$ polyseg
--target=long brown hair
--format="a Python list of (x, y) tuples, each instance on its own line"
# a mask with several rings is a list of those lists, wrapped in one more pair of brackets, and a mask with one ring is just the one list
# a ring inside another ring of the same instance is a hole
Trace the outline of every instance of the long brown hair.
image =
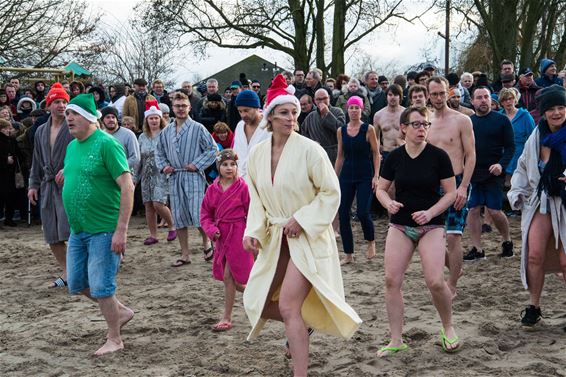
[[(143, 133), (147, 135), (145, 136), (149, 136), (151, 134), (150, 132), (149, 125), (147, 119), (149, 117), (145, 117), (143, 124)], [(166, 121), (160, 115), (160, 130), (164, 129), (167, 125)], [(156, 114), (151, 114), (154, 115), (158, 115)]]

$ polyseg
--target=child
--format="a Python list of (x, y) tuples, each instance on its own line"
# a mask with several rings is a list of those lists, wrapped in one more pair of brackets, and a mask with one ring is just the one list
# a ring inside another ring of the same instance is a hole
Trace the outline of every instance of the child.
[(212, 327), (212, 331), (226, 331), (232, 328), (231, 318), (236, 290), (243, 292), (249, 276), (254, 260), (253, 255), (244, 250), (242, 241), (246, 223), (246, 218), (250, 200), (247, 186), (244, 180), (238, 176), (237, 167), (237, 156), (233, 149), (224, 149), (218, 153), (216, 160), (219, 176), (207, 190), (202, 203), (201, 212), (201, 225), (208, 237), (216, 243), (212, 270), (214, 278), (224, 282), (225, 301), (223, 318), (217, 324)]
[(213, 138), (218, 145), (220, 150), (230, 148), (234, 147), (233, 146), (234, 135), (227, 124), (223, 122), (217, 122), (214, 126)]

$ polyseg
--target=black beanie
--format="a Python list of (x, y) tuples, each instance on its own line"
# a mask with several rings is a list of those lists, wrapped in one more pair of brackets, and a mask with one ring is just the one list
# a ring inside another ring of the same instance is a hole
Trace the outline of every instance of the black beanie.
[(107, 115), (112, 114), (118, 119), (119, 115), (118, 114), (118, 110), (114, 107), (110, 106), (106, 106), (100, 110), (101, 114), (102, 114), (101, 119), (104, 119)]
[(546, 111), (551, 108), (555, 106), (566, 106), (566, 88), (555, 84), (549, 87), (544, 88), (536, 98), (538, 104), (541, 116)]

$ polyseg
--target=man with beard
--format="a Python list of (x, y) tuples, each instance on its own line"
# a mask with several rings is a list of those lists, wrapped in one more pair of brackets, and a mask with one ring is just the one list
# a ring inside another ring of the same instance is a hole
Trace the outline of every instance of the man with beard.
[(234, 144), (233, 148), (238, 156), (238, 172), (242, 177), (246, 177), (247, 173), (247, 161), (250, 150), (256, 145), (262, 141), (271, 137), (271, 133), (264, 128), (260, 128), (259, 125), (263, 117), (260, 111), (260, 101), (258, 95), (254, 92), (250, 90), (243, 90), (236, 98), (235, 102), (241, 118), (241, 121), (237, 124), (234, 137)]
[(474, 114), (475, 112), (471, 109), (468, 108), (461, 105), (461, 93), (456, 86), (455, 88), (451, 88), (448, 92), (448, 101), (447, 103), (450, 108), (459, 112), (465, 115), (470, 116)]
[(44, 237), (63, 273), (48, 287), (52, 288), (67, 286), (66, 247), (65, 242), (69, 239), (70, 230), (62, 199), (62, 186), (63, 180), (62, 175), (67, 146), (73, 139), (69, 131), (65, 118), (65, 110), (70, 96), (59, 83), (54, 83), (51, 88), (46, 98), (46, 105), (50, 112), (47, 122), (40, 126), (35, 133), (33, 155), (29, 181), (28, 198), (33, 205), (37, 203), (40, 194), (42, 228)]
[(134, 81), (134, 94), (127, 97), (124, 103), (123, 109), (122, 116), (128, 116), (133, 117), (138, 130), (143, 130), (144, 113), (146, 109), (145, 102), (149, 100), (156, 100), (154, 96), (148, 94), (147, 89), (147, 82), (144, 78), (139, 78)]
[(504, 173), (514, 154), (514, 135), (511, 121), (504, 115), (491, 110), (491, 93), (488, 88), (479, 86), (472, 92), (472, 103), (476, 111), (471, 117), (475, 137), (476, 163), (471, 180), (472, 188), (468, 204), (469, 212), (467, 220), (469, 225), (471, 240), (474, 247), (464, 256), (464, 260), (471, 261), (485, 258), (485, 253), (481, 246), (481, 226), (480, 210), (483, 205), (491, 217), (503, 240), (501, 257), (513, 257), (513, 244), (510, 239), (509, 224), (506, 215), (501, 211), (504, 179)]
[[(127, 158), (128, 165), (132, 174), (136, 171), (140, 161), (140, 149), (138, 141), (134, 132), (127, 128), (120, 126), (118, 122), (118, 112), (114, 107), (108, 106), (101, 110), (102, 117), (101, 118), (104, 131), (116, 138), (123, 147)], [(157, 107), (157, 103), (152, 104)]]
[[(463, 251), (461, 242), (467, 214), (467, 204), (470, 187), (470, 182), (474, 169), (476, 157), (474, 145), (474, 135), (471, 121), (469, 117), (449, 108), (446, 100), (448, 88), (448, 81), (441, 77), (432, 77), (428, 82), (428, 89), (432, 106), (434, 110), (430, 118), (431, 124), (428, 134), (428, 141), (446, 152), (450, 157), (457, 184), (456, 201), (447, 209), (445, 224), (448, 253), (447, 258), (450, 275), (447, 283), (454, 297), (456, 293), (457, 282), (462, 270)], [(451, 90), (459, 94), (459, 90), (455, 88)], [(459, 104), (459, 97), (456, 102)]]

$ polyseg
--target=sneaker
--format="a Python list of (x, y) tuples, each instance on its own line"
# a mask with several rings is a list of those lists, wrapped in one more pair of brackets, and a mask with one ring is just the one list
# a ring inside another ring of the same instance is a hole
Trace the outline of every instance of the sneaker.
[(509, 258), (514, 256), (513, 248), (513, 244), (512, 241), (506, 241), (502, 243), (502, 252), (500, 255), (501, 258)]
[(534, 305), (530, 305), (524, 309), (521, 313), (522, 316), (521, 323), (524, 326), (531, 327), (538, 323), (542, 317), (540, 306), (538, 309)]
[(482, 223), (482, 233), (488, 233), (492, 232), (492, 228), (490, 224), (488, 224), (484, 223), (483, 225)]
[(473, 247), (463, 258), (464, 261), (471, 261), (483, 259), (486, 259), (485, 254), (485, 253), (482, 249), (479, 253), (476, 247)]

